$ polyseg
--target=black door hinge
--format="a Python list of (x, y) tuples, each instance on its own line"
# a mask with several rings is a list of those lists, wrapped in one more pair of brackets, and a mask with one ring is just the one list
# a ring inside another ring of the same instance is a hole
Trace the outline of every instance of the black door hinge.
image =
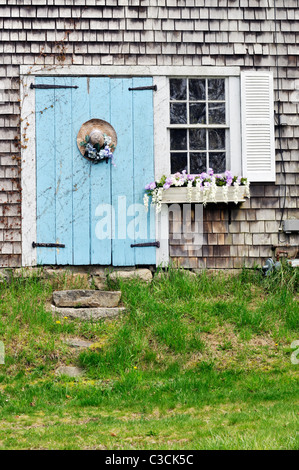
[(152, 90), (157, 91), (157, 85), (152, 85), (154, 86), (144, 86), (132, 88), (128, 88), (129, 91), (135, 91)]
[(30, 88), (33, 89), (60, 89), (71, 88), (75, 88), (75, 89), (79, 88), (78, 86), (62, 85), (56, 85), (48, 84), (50, 85), (44, 84), (35, 84), (31, 83)]
[(64, 244), (50, 243), (40, 243), (32, 242), (32, 247), (34, 248), (38, 247), (53, 248), (65, 248), (65, 246)]
[(155, 247), (160, 248), (160, 242), (158, 241), (154, 242), (144, 243), (134, 244), (129, 245), (132, 247)]

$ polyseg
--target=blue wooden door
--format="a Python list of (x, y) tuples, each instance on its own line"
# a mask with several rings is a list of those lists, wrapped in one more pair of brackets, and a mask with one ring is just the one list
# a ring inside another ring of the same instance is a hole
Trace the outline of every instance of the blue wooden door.
[[(131, 78), (41, 77), (36, 79), (36, 85), (62, 85), (70, 88), (36, 88), (36, 131), (37, 243), (55, 243), (64, 244), (66, 248), (55, 248), (37, 247), (37, 264), (80, 265), (98, 264), (103, 265), (126, 266), (155, 264), (156, 252), (154, 247), (132, 248), (131, 244), (153, 241), (154, 215), (144, 212), (143, 203), (144, 185), (154, 179), (153, 136), (153, 90), (132, 91), (128, 89), (152, 85), (152, 78)], [(84, 158), (78, 150), (76, 141), (78, 132), (82, 124), (92, 118), (98, 118), (109, 122), (116, 130), (118, 142), (114, 153), (116, 166), (104, 162), (94, 164)]]

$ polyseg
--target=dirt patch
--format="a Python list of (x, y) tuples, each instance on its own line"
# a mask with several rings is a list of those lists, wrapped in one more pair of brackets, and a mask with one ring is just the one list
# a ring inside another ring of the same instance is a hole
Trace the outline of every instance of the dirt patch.
[(277, 345), (273, 339), (268, 335), (257, 335), (253, 336), (247, 341), (240, 337), (234, 330), (233, 325), (227, 325), (224, 327), (218, 327), (215, 331), (207, 333), (202, 331), (201, 338), (205, 344), (203, 351), (193, 354), (185, 365), (185, 369), (194, 368), (204, 361), (213, 362), (215, 368), (221, 370), (236, 366), (239, 362), (246, 369), (252, 369), (256, 367), (263, 369), (268, 369), (276, 365), (277, 361), (281, 361), (285, 358), (277, 351)]
[(273, 339), (269, 336), (262, 336), (264, 337), (259, 336), (255, 336), (248, 341), (248, 345), (256, 347), (261, 346), (266, 347), (266, 346), (274, 349), (275, 347), (275, 343)]

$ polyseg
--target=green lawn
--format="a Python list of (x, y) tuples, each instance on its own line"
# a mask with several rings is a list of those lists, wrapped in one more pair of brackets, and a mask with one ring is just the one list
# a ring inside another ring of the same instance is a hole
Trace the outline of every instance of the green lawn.
[[(108, 281), (107, 289), (122, 289), (122, 301), (127, 310), (121, 318), (94, 323), (53, 318), (49, 310), (52, 291), (58, 289), (86, 287), (86, 281), (67, 275), (48, 280), (36, 275), (29, 277), (13, 277), (9, 285), (0, 284), (0, 339), (5, 345), (5, 364), (0, 366), (0, 449), (284, 449), (298, 449), (298, 365), (291, 363), (291, 342), (299, 339), (298, 326), (298, 270), (284, 266), (282, 270), (264, 278), (258, 270), (243, 270), (237, 275), (203, 273), (195, 276), (180, 270), (170, 270), (149, 284), (137, 280), (115, 283)], [(57, 377), (55, 370), (61, 364), (82, 366), (86, 374), (80, 378)], [(70, 338), (88, 339), (96, 343), (96, 348), (80, 351), (69, 347), (64, 341)]]

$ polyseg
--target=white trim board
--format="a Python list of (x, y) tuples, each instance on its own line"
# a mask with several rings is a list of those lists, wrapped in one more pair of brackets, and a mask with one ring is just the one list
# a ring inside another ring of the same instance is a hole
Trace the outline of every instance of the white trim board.
[[(170, 159), (165, 157), (169, 152), (169, 134), (168, 130), (169, 118), (168, 108), (169, 98), (169, 81), (167, 76), (155, 76), (153, 79), (153, 84), (157, 86), (157, 91), (155, 91), (153, 95), (154, 113), (154, 158), (155, 180), (160, 180), (163, 174), (170, 175)], [(160, 247), (156, 251), (156, 266), (166, 266), (169, 262), (169, 227), (168, 208), (164, 206), (162, 209), (161, 213), (156, 216), (156, 240), (160, 241)]]
[(203, 66), (83, 66), (79, 65), (61, 66), (57, 65), (45, 66), (36, 66), (23, 65), (19, 67), (21, 76), (27, 75), (36, 76), (121, 76), (204, 76), (215, 77), (219, 76), (223, 77), (240, 75), (240, 67), (225, 67)]
[(22, 204), (21, 208), (22, 218), (21, 222), (22, 232), (22, 266), (33, 266), (37, 264), (36, 255), (36, 250), (32, 246), (32, 242), (36, 240), (36, 167), (35, 124), (35, 94), (34, 90), (30, 89), (30, 84), (35, 82), (35, 78), (31, 76), (25, 76), (21, 82), (21, 101), (22, 105), (21, 114), (21, 135), (26, 135), (27, 140), (27, 148), (22, 148), (21, 156), (22, 166), (21, 178), (22, 198)]

